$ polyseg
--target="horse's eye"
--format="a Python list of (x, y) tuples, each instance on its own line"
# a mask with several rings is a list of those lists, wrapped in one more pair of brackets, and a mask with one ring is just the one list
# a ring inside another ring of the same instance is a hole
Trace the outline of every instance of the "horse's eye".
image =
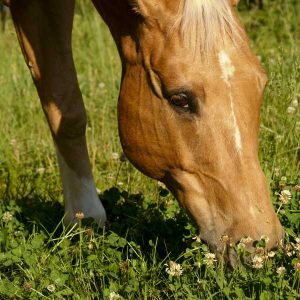
[(188, 107), (189, 109), (189, 99), (187, 95), (183, 93), (179, 93), (181, 94), (177, 94), (170, 97), (171, 104), (173, 104), (175, 106), (187, 109)]

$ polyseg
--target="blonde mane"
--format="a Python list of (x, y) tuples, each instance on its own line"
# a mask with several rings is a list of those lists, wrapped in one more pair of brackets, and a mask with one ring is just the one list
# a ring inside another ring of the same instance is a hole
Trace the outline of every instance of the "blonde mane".
[(218, 49), (224, 47), (229, 40), (234, 45), (241, 38), (242, 30), (236, 19), (233, 15), (231, 6), (228, 0), (182, 0), (182, 13), (177, 21), (180, 25), (180, 29), (183, 41), (187, 45), (196, 53), (200, 52), (201, 56), (205, 57), (209, 56)]

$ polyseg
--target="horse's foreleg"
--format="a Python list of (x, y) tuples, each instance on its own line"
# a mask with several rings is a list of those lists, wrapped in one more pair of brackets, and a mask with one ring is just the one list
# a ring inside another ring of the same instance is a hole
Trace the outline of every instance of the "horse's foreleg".
[(98, 197), (91, 170), (86, 143), (85, 133), (86, 125), (86, 116), (83, 102), (77, 79), (72, 55), (71, 42), (71, 35), (74, 11), (74, 0), (69, 0), (12, 0), (11, 5), (11, 11), (18, 36), (25, 59), (33, 78), (56, 146), (63, 187), (65, 202), (66, 222), (71, 223), (76, 222), (76, 213), (83, 213), (85, 217), (93, 217), (101, 227), (106, 219), (105, 211)]

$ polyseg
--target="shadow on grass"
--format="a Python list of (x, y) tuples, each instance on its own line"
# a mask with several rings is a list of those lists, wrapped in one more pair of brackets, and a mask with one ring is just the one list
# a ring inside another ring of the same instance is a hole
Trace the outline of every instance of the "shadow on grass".
[[(62, 219), (64, 215), (64, 209), (62, 205), (57, 201), (47, 201), (38, 195), (31, 196), (23, 197), (16, 201), (17, 205), (21, 208), (20, 220), (26, 227), (29, 232), (32, 232), (34, 226), (39, 228), (39, 229), (47, 231), (48, 233), (52, 233), (56, 228), (59, 223)], [(60, 226), (54, 235), (60, 235), (64, 229)]]
[(155, 203), (150, 203), (145, 209), (144, 196), (141, 194), (129, 194), (125, 191), (120, 191), (118, 188), (114, 187), (100, 195), (100, 198), (106, 208), (108, 217), (108, 224), (107, 229), (112, 231), (120, 236), (125, 237), (128, 241), (132, 241), (141, 246), (141, 250), (146, 256), (151, 253), (151, 248), (150, 244), (158, 243), (156, 249), (158, 257), (164, 258), (168, 255), (176, 257), (185, 249), (187, 245), (184, 241), (184, 236), (191, 234), (185, 228), (189, 221), (188, 217), (182, 210), (172, 218), (166, 218), (167, 207), (163, 204), (158, 205)]
[[(158, 257), (164, 259), (168, 254), (170, 258), (178, 256), (187, 246), (184, 237), (190, 235), (190, 231), (185, 228), (190, 221), (182, 209), (173, 218), (167, 217), (166, 218), (168, 207), (163, 204), (149, 203), (145, 204), (143, 194), (129, 194), (125, 191), (121, 191), (116, 186), (103, 193), (99, 196), (107, 212), (108, 220), (106, 227), (106, 233), (112, 232), (124, 238), (128, 241), (132, 241), (139, 245), (145, 256), (151, 255), (153, 244), (157, 244), (156, 249)], [(62, 219), (64, 214), (63, 206), (58, 201), (48, 201), (44, 198), (38, 195), (33, 195), (19, 198), (15, 203), (20, 207), (19, 220), (29, 232), (40, 230), (50, 233), (55, 232), (54, 237), (60, 235), (63, 230), (62, 226), (56, 227)], [(88, 219), (87, 225), (91, 224)]]

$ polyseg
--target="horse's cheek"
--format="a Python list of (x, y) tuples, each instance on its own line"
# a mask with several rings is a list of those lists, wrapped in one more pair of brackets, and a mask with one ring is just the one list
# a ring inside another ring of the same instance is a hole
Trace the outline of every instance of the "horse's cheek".
[(123, 82), (118, 105), (118, 120), (120, 140), (125, 154), (132, 164), (142, 172), (150, 177), (158, 180), (163, 178), (170, 164), (167, 152), (169, 151), (164, 147), (165, 143), (163, 136), (162, 138), (163, 132), (160, 130), (162, 121), (158, 112), (159, 108), (157, 104), (153, 104), (150, 93), (146, 88), (144, 92), (141, 92), (142, 84), (138, 84), (131, 76), (131, 80)]

